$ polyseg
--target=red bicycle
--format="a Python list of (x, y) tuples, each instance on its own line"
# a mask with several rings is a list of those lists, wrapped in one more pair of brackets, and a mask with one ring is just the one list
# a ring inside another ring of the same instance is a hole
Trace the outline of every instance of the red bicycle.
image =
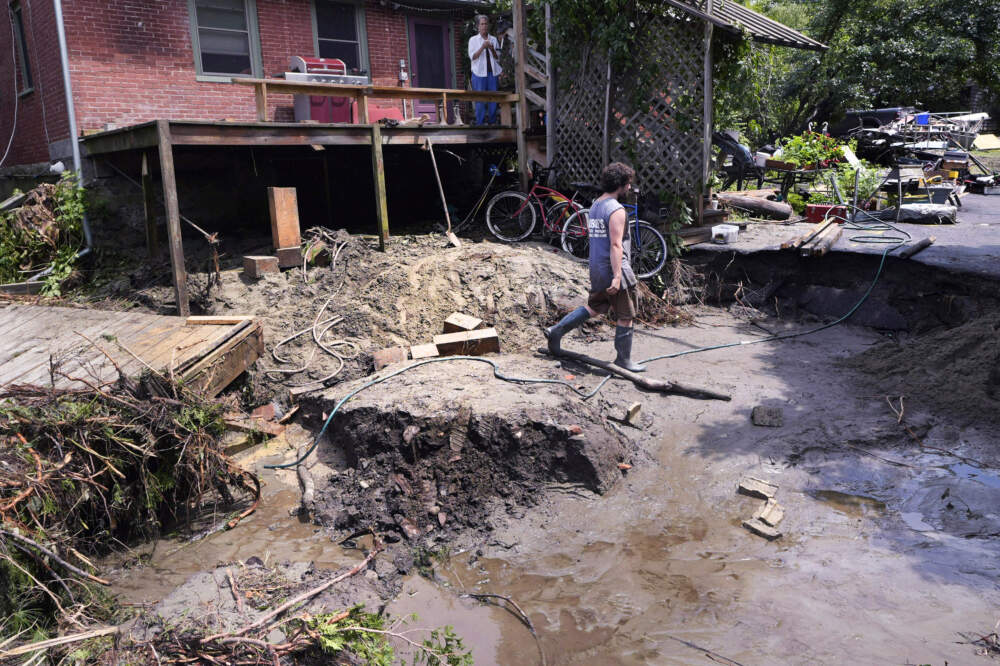
[(540, 182), (545, 182), (553, 167), (545, 168), (535, 162), (532, 165), (532, 183), (528, 194), (515, 191), (507, 191), (497, 194), (489, 201), (486, 211), (486, 224), (491, 233), (501, 241), (510, 242), (520, 241), (530, 236), (540, 214), (544, 232), (554, 235), (561, 235), (566, 219), (584, 207), (576, 201), (578, 191), (568, 197), (554, 189), (541, 185)]

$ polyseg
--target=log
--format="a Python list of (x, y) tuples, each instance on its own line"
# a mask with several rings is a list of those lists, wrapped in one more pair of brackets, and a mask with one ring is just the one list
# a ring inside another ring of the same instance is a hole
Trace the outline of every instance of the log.
[(792, 207), (787, 203), (772, 201), (757, 197), (745, 196), (739, 193), (727, 192), (721, 192), (716, 195), (722, 203), (728, 206), (751, 211), (763, 217), (772, 219), (785, 220), (789, 219), (793, 213)]
[[(584, 354), (563, 349), (558, 357), (566, 358), (594, 366), (631, 381), (639, 388), (651, 391), (681, 395), (698, 399), (714, 399), (726, 401), (730, 401), (732, 396), (700, 388), (687, 386), (679, 383), (661, 380), (651, 379), (624, 369), (610, 362), (594, 358)], [(548, 349), (539, 349), (544, 353), (548, 353)]]
[(907, 247), (898, 254), (898, 257), (902, 259), (908, 259), (922, 251), (934, 243), (936, 239), (934, 236), (930, 236), (923, 239), (914, 244)]
[(812, 256), (822, 256), (826, 254), (841, 237), (844, 228), (839, 224), (834, 224), (827, 230), (817, 238), (815, 242), (812, 246), (811, 253)]

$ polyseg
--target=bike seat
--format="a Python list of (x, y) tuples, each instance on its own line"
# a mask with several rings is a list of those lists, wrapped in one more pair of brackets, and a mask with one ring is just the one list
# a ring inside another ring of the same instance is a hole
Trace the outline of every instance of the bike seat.
[(594, 184), (585, 182), (571, 182), (570, 185), (574, 188), (578, 190), (593, 191), (600, 191), (600, 187)]

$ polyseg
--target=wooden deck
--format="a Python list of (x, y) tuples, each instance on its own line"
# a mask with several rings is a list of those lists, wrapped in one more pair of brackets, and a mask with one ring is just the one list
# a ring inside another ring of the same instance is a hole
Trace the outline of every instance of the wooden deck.
[[(85, 381), (95, 385), (115, 381), (119, 375), (116, 364), (126, 376), (136, 377), (148, 366), (164, 374), (171, 374), (210, 396), (216, 395), (264, 353), (261, 325), (251, 318), (183, 317), (82, 309), (9, 304), (0, 306), (0, 387), (14, 384), (47, 387), (54, 385), (58, 388), (86, 388)], [(50, 360), (58, 365), (59, 374), (52, 375)]]

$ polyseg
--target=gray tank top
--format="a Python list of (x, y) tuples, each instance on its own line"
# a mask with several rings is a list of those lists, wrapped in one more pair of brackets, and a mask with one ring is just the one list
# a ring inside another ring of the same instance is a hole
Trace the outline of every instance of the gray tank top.
[[(590, 208), (588, 223), (589, 257), (591, 292), (603, 291), (610, 286), (613, 278), (610, 257), (609, 221), (612, 213), (625, 207), (615, 199), (608, 198), (596, 201)], [(631, 267), (630, 256), (631, 247), (629, 226), (626, 224), (623, 242), (622, 273), (623, 286), (635, 287), (636, 279)]]

